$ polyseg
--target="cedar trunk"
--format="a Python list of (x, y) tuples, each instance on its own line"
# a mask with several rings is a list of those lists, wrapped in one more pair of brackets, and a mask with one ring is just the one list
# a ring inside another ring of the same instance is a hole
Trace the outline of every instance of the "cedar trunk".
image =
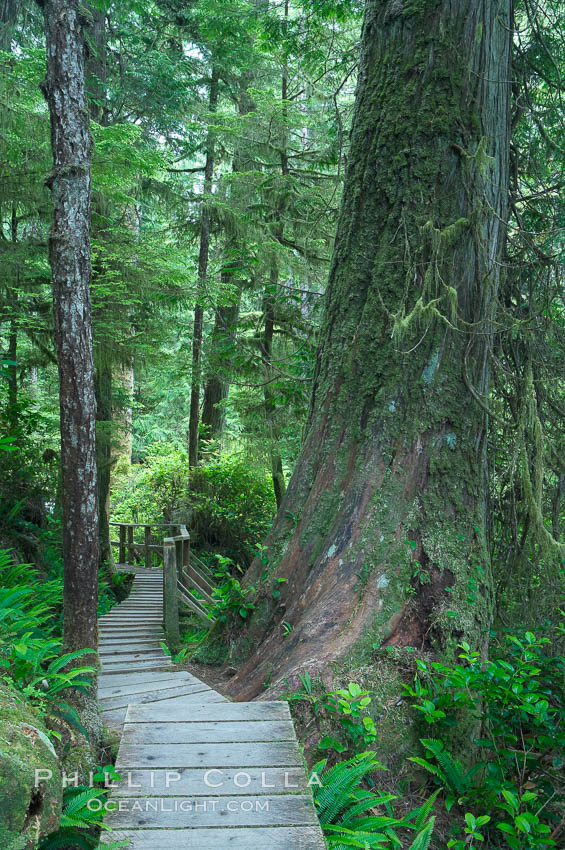
[[(485, 530), (488, 366), (506, 218), (511, 20), (511, 0), (416, 0), (368, 0), (366, 11), (348, 170), (326, 300), (310, 412), (303, 448), (266, 547), (270, 564), (253, 563), (248, 581), (260, 588), (257, 607), (239, 645), (253, 650), (233, 681), (232, 692), (240, 700), (256, 696), (267, 682), (297, 684), (296, 674), (305, 668), (313, 673), (340, 659), (348, 669), (377, 663), (377, 678), (384, 669), (373, 646), (417, 647), (451, 656), (461, 638), (485, 649), (485, 633), (491, 622), (492, 584)], [(272, 593), (274, 576), (287, 578), (277, 602)]]
[(64, 628), (65, 645), (68, 650), (97, 646), (98, 513), (96, 467), (95, 421), (96, 414), (89, 287), (90, 275), (90, 139), (85, 87), (84, 45), (78, 0), (47, 0), (44, 6), (47, 58), (46, 95), (50, 109), (53, 170), (49, 180), (53, 195), (54, 217), (49, 240), (49, 257), (52, 270), (55, 338), (59, 370), (62, 483), (63, 491)]

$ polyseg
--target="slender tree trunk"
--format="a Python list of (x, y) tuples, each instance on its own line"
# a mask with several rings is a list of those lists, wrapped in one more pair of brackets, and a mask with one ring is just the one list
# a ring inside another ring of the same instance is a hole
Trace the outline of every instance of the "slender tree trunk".
[[(461, 639), (484, 649), (492, 614), (492, 580), (485, 536), (488, 363), (506, 218), (511, 19), (511, 0), (429, 0), (407, 6), (392, 0), (368, 0), (346, 183), (325, 306), (309, 419), (303, 448), (267, 545), (270, 570), (256, 560), (250, 569), (248, 581), (262, 588), (244, 642), (255, 649), (230, 687), (238, 699), (258, 695), (267, 677), (279, 684), (306, 668), (313, 673), (344, 657), (350, 670), (365, 665), (374, 670), (376, 698), (386, 716), (400, 691), (389, 653), (375, 656), (374, 645), (424, 649), (453, 656)], [(279, 605), (272, 600), (272, 577), (286, 577)], [(282, 640), (283, 618), (293, 630)]]
[(273, 338), (275, 319), (274, 294), (278, 285), (278, 274), (276, 266), (271, 273), (270, 286), (264, 297), (263, 308), (265, 320), (263, 337), (261, 343), (261, 354), (264, 366), (265, 375), (264, 390), (264, 407), (271, 466), (271, 473), (277, 508), (280, 508), (286, 489), (282, 459), (279, 449), (279, 431), (276, 419), (276, 411), (275, 398), (272, 385), (273, 374), (272, 361)]
[[(276, 255), (273, 260), (269, 284), (264, 297), (263, 306), (265, 321), (261, 350), (266, 376), (264, 387), (264, 404), (266, 423), (269, 441), (269, 448), (273, 486), (277, 507), (280, 508), (286, 489), (286, 485), (279, 445), (279, 430), (276, 418), (275, 400), (272, 383), (273, 373), (272, 363), (275, 316), (275, 302), (279, 279), (279, 269)], [(288, 62), (285, 54), (283, 61), (281, 83), (282, 121), (282, 129), (280, 147), (280, 158), (281, 172), (283, 179), (289, 175), (288, 154), (287, 100), (288, 96)], [(284, 226), (283, 215), (285, 202), (284, 198), (279, 204), (275, 214), (274, 234), (276, 239), (282, 242), (284, 235)], [(289, 12), (289, 2), (285, 0), (283, 26), (286, 34)]]
[(95, 429), (96, 412), (89, 285), (91, 271), (90, 260), (90, 138), (85, 86), (85, 60), (79, 0), (47, 0), (44, 5), (47, 63), (45, 90), (50, 110), (53, 170), (49, 180), (53, 196), (54, 218), (49, 240), (49, 254), (53, 282), (54, 324), (60, 386), (61, 455), (63, 492), (64, 624), (64, 639), (67, 650), (97, 646), (98, 520)]
[[(214, 366), (214, 361), (220, 353), (224, 353), (235, 343), (240, 306), (241, 290), (239, 296), (234, 303), (217, 307), (215, 314), (215, 322), (210, 338), (210, 359), (212, 366), (206, 382), (202, 413), (202, 425), (205, 430), (206, 439), (212, 441), (219, 441), (222, 435), (225, 419), (225, 403), (229, 393), (229, 381), (226, 377), (226, 364), (225, 359), (219, 366)], [(229, 285), (232, 275), (228, 273), (222, 273), (223, 283)]]
[[(18, 393), (17, 370), (17, 354), (18, 332), (17, 323), (14, 316), (10, 322), (10, 327), (8, 339), (8, 359), (10, 362), (8, 368), (8, 416), (12, 428), (16, 427), (18, 420)], [(13, 304), (14, 311), (17, 307), (17, 298)]]
[[(228, 268), (222, 271), (222, 284), (225, 289), (236, 284), (238, 288), (237, 295), (232, 304), (222, 305), (216, 309), (214, 326), (210, 340), (210, 366), (206, 381), (202, 413), (202, 424), (206, 430), (206, 439), (219, 442), (223, 431), (225, 418), (225, 403), (229, 394), (229, 382), (225, 376), (229, 368), (229, 358), (224, 358), (219, 366), (213, 366), (216, 352), (232, 346), (236, 337), (242, 291), (241, 284), (234, 280), (234, 275)], [(239, 116), (243, 117), (256, 107), (249, 95), (248, 90), (253, 78), (252, 74), (248, 73), (241, 79), (238, 103)], [(248, 143), (237, 142), (233, 160), (233, 173), (236, 174), (245, 170), (250, 164), (248, 149)], [(238, 248), (238, 241), (233, 238), (228, 241), (226, 249), (226, 260), (229, 266), (233, 252)]]
[(108, 363), (101, 363), (95, 371), (95, 390), (97, 406), (96, 440), (99, 507), (99, 530), (100, 564), (113, 565), (110, 529), (110, 492), (111, 474), (113, 462), (112, 450), (113, 424), (112, 417), (113, 403), (112, 380), (112, 366)]
[(18, 10), (18, 0), (0, 0), (0, 50), (9, 51), (12, 37), (13, 28), (17, 20)]
[[(94, 350), (95, 372), (95, 393), (97, 405), (96, 428), (97, 479), (98, 483), (100, 564), (112, 565), (113, 561), (110, 540), (110, 492), (112, 457), (113, 419), (112, 396), (112, 351), (107, 342), (95, 344)], [(88, 49), (86, 67), (86, 78), (88, 105), (91, 119), (102, 124), (106, 123), (105, 99), (107, 74), (105, 12), (91, 3), (87, 3), (89, 18), (86, 36)], [(100, 223), (106, 220), (106, 205), (103, 197), (98, 192), (93, 198), (92, 233), (93, 237), (103, 238), (100, 228)], [(94, 268), (93, 277), (97, 274)]]
[[(12, 315), (8, 339), (8, 359), (10, 363), (8, 367), (8, 416), (11, 428), (16, 429), (19, 417), (17, 408), (18, 403), (17, 360), (18, 330), (17, 320), (18, 306), (18, 291), (19, 275), (17, 269), (15, 273), (14, 287), (11, 294), (11, 311)], [(14, 248), (17, 242), (18, 233), (16, 204), (12, 202), (11, 213), (11, 241)]]
[[(215, 152), (215, 134), (213, 129), (209, 127), (207, 137), (202, 209), (201, 213), (200, 242), (198, 268), (199, 289), (194, 312), (191, 389), (189, 421), (189, 467), (195, 467), (198, 462), (198, 452), (201, 376), (201, 360), (204, 310), (203, 305), (208, 266), (211, 222), (209, 198), (212, 188)], [(213, 66), (209, 94), (209, 112), (214, 113), (217, 109), (219, 76), (217, 68)]]

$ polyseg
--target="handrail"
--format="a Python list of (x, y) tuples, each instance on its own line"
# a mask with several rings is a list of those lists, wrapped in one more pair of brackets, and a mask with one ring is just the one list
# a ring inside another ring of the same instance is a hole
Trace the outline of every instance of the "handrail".
[(210, 627), (215, 620), (206, 609), (205, 603), (213, 603), (212, 595), (213, 588), (199, 571), (190, 561), (190, 536), (185, 525), (179, 525), (180, 534), (164, 539), (163, 583), (164, 625), (166, 640), (172, 654), (176, 653), (180, 645), (179, 609), (182, 604), (195, 613)]
[[(149, 569), (153, 568), (153, 552), (162, 553), (163, 565), (163, 583), (164, 627), (167, 642), (172, 653), (177, 652), (180, 642), (179, 614), (181, 606), (188, 608), (210, 627), (215, 621), (207, 606), (213, 605), (214, 579), (212, 571), (195, 556), (191, 556), (190, 535), (185, 525), (180, 523), (129, 523), (112, 521), (109, 525), (119, 528), (119, 540), (110, 542), (119, 547), (119, 563), (126, 566), (134, 566), (136, 554), (142, 549), (144, 566)], [(162, 544), (153, 542), (152, 529), (157, 528), (178, 529), (178, 534), (165, 537)], [(134, 541), (134, 528), (144, 528), (144, 540), (141, 544)]]
[[(110, 540), (111, 545), (119, 547), (118, 556), (118, 563), (125, 565), (134, 565), (136, 561), (136, 554), (143, 553), (143, 565), (149, 569), (153, 567), (153, 552), (163, 555), (163, 544), (155, 542), (152, 529), (176, 529), (180, 527), (178, 522), (164, 523), (137, 523), (110, 521), (110, 526), (119, 528), (119, 540)], [(135, 542), (134, 530), (138, 528), (144, 528), (144, 542)]]

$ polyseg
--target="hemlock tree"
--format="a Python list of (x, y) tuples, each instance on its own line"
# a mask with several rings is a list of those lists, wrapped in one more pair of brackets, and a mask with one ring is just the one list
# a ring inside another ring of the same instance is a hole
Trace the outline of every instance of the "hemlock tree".
[(97, 646), (98, 520), (96, 469), (95, 420), (96, 413), (89, 286), (91, 272), (90, 257), (90, 146), (89, 121), (86, 98), (84, 45), (78, 0), (48, 0), (43, 4), (45, 21), (47, 64), (45, 91), (50, 110), (53, 169), (49, 179), (53, 197), (54, 217), (49, 240), (49, 257), (52, 271), (55, 337), (60, 385), (60, 415), (63, 504), (64, 609), (64, 639), (67, 650)]
[[(262, 589), (242, 645), (256, 647), (233, 681), (232, 691), (239, 699), (256, 696), (267, 682), (279, 683), (305, 668), (312, 673), (347, 655), (348, 669), (374, 661), (374, 644), (451, 652), (462, 639), (483, 648), (491, 621), (492, 581), (486, 542), (486, 462), (490, 345), (496, 329), (496, 304), (507, 215), (511, 18), (511, 0), (405, 1), (369, 0), (366, 8), (356, 102), (344, 195), (327, 293), (309, 417), (303, 448), (262, 559), (250, 567), (249, 583)], [(286, 578), (279, 601), (272, 598), (273, 577)], [(383, 665), (375, 673), (384, 681)]]

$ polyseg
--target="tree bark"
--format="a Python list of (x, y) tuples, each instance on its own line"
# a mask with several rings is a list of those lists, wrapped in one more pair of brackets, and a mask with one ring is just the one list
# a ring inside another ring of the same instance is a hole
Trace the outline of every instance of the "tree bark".
[[(229, 381), (225, 376), (225, 363), (223, 371), (221, 366), (213, 366), (214, 359), (218, 357), (218, 353), (224, 351), (235, 342), (240, 306), (240, 297), (238, 300), (231, 304), (218, 306), (215, 313), (215, 320), (210, 339), (211, 360), (212, 366), (206, 381), (202, 412), (202, 424), (206, 439), (210, 441), (220, 441), (224, 427), (225, 417), (225, 408), (224, 404), (229, 394)], [(230, 283), (231, 274), (223, 274), (224, 283)]]
[(55, 342), (58, 356), (63, 500), (64, 617), (64, 640), (67, 650), (97, 646), (98, 524), (95, 428), (96, 413), (89, 286), (90, 276), (90, 149), (89, 120), (86, 98), (84, 45), (78, 0), (47, 0), (44, 5), (47, 63), (45, 90), (50, 112), (53, 170), (49, 180), (53, 195), (54, 217), (49, 240), (49, 257), (52, 270)]
[[(99, 519), (99, 552), (101, 565), (113, 565), (113, 560), (110, 539), (110, 491), (112, 462), (113, 415), (112, 398), (112, 355), (111, 346), (103, 342), (94, 345), (96, 411), (96, 442)], [(86, 74), (87, 96), (90, 116), (92, 120), (102, 124), (106, 123), (105, 99), (107, 74), (105, 12), (88, 2), (89, 23), (86, 32), (87, 49)], [(100, 223), (107, 218), (105, 200), (98, 192), (93, 198), (92, 235), (101, 239)], [(94, 268), (93, 277), (97, 274)]]
[(272, 358), (273, 341), (275, 318), (274, 296), (278, 285), (278, 270), (275, 265), (271, 273), (270, 285), (264, 297), (263, 308), (265, 319), (263, 336), (261, 342), (261, 356), (263, 361), (265, 377), (264, 388), (264, 406), (266, 427), (269, 444), (271, 475), (277, 508), (280, 508), (286, 489), (282, 459), (279, 448), (279, 430), (276, 419), (276, 412), (275, 397), (272, 384), (273, 377)]
[[(408, 4), (390, 0), (368, 0), (366, 11), (348, 169), (321, 330), (310, 413), (303, 448), (267, 545), (269, 569), (256, 560), (247, 580), (262, 589), (241, 646), (255, 647), (230, 687), (238, 700), (257, 696), (267, 678), (275, 685), (307, 668), (312, 674), (345, 657), (348, 669), (377, 663), (376, 680), (382, 685), (385, 662), (375, 656), (374, 645), (425, 649), (452, 656), (461, 638), (484, 650), (492, 613), (492, 583), (486, 536), (486, 444), (489, 379), (488, 354), (492, 334), (507, 209), (511, 18), (511, 0), (427, 0)], [(279, 603), (272, 600), (273, 576), (286, 578)], [(293, 629), (283, 641), (282, 619)]]
[[(215, 152), (215, 135), (213, 129), (209, 128), (207, 133), (203, 196), (201, 215), (198, 273), (199, 287), (194, 313), (190, 410), (189, 417), (189, 467), (195, 467), (198, 463), (198, 452), (201, 378), (201, 359), (204, 310), (203, 305), (209, 256), (211, 220), (209, 202), (209, 198), (212, 188)], [(218, 69), (213, 66), (210, 83), (209, 98), (209, 112), (214, 113), (217, 109), (219, 81)]]
[[(222, 284), (225, 289), (235, 284), (238, 286), (237, 295), (233, 303), (216, 307), (215, 320), (210, 340), (211, 359), (206, 382), (202, 412), (202, 424), (205, 429), (206, 438), (211, 441), (220, 441), (225, 421), (225, 402), (229, 394), (229, 382), (226, 378), (226, 359), (218, 366), (214, 366), (214, 356), (218, 349), (222, 349), (235, 343), (242, 291), (242, 284), (235, 281), (233, 272), (228, 267), (222, 271)], [(248, 89), (253, 79), (253, 74), (249, 72), (241, 78), (238, 102), (239, 117), (243, 117), (254, 109), (255, 105), (249, 94)], [(253, 167), (249, 156), (248, 143), (239, 141), (236, 145), (233, 161), (233, 173), (236, 174)], [(237, 239), (233, 238), (228, 241), (226, 252), (226, 260), (229, 266), (233, 251), (237, 249)]]
[[(10, 297), (10, 310), (12, 314), (8, 338), (8, 358), (9, 362), (8, 369), (8, 417), (11, 430), (15, 431), (19, 422), (18, 401), (18, 382), (17, 363), (18, 329), (17, 319), (18, 311), (18, 296), (19, 270), (16, 268), (14, 284)], [(16, 205), (13, 201), (11, 209), (11, 242), (15, 249), (18, 235)]]
[(101, 363), (95, 371), (95, 391), (97, 407), (96, 436), (99, 519), (99, 530), (100, 564), (113, 565), (110, 529), (110, 496), (111, 474), (113, 463), (112, 443), (113, 431), (112, 415), (113, 411), (112, 366), (108, 363)]

